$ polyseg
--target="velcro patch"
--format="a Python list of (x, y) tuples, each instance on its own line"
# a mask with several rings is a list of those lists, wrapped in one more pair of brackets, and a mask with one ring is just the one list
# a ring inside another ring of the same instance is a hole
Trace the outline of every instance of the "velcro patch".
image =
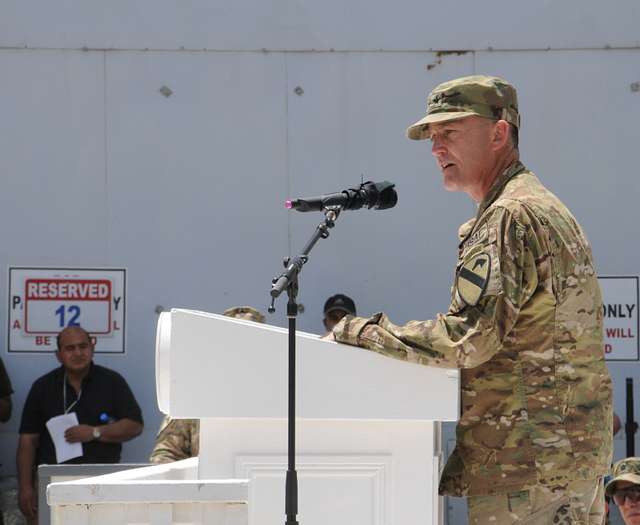
[(482, 252), (472, 258), (461, 266), (456, 279), (456, 285), (460, 298), (469, 306), (474, 306), (478, 303), (485, 291), (490, 278), (491, 259), (488, 253)]
[(483, 226), (472, 234), (464, 243), (464, 249), (465, 251), (471, 247), (476, 245), (487, 240), (489, 235), (488, 234), (488, 230), (486, 226)]

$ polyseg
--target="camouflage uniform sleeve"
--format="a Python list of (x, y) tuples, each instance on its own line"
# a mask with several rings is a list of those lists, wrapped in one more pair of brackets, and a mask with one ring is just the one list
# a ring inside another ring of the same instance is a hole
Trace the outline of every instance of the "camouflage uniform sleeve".
[(500, 206), (494, 206), (483, 215), (475, 229), (479, 241), (461, 250), (453, 288), (451, 305), (447, 314), (438, 314), (435, 320), (411, 321), (402, 326), (393, 324), (385, 314), (379, 313), (369, 319), (347, 316), (333, 329), (337, 341), (365, 348), (401, 360), (445, 368), (473, 368), (490, 359), (501, 347), (514, 325), (521, 307), (529, 300), (538, 285), (535, 255), (537, 242), (524, 220), (517, 218), (520, 214)]
[(149, 459), (151, 463), (166, 463), (186, 459), (192, 457), (191, 451), (192, 445), (191, 426), (189, 420), (173, 420), (165, 416), (159, 430), (154, 447)]

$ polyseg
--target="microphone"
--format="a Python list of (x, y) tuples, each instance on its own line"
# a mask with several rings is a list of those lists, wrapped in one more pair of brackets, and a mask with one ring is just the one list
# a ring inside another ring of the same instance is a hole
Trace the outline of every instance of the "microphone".
[(351, 188), (340, 192), (323, 195), (316, 197), (292, 199), (285, 202), (286, 209), (294, 209), (301, 212), (318, 211), (323, 211), (326, 207), (338, 206), (345, 210), (355, 210), (365, 207), (369, 209), (378, 209), (382, 210), (394, 207), (397, 202), (397, 194), (394, 188), (396, 184), (386, 181), (376, 183), (369, 181), (363, 183), (357, 188)]

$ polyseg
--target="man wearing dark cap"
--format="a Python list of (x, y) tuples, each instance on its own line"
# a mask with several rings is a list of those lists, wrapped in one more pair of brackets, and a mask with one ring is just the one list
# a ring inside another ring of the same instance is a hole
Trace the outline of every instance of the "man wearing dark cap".
[(604, 517), (604, 481), (612, 456), (612, 410), (611, 381), (604, 361), (600, 291), (588, 239), (568, 209), (519, 161), (518, 136), (521, 122), (515, 87), (501, 78), (473, 75), (438, 85), (428, 97), (426, 116), (408, 128), (407, 135), (413, 140), (429, 140), (447, 191), (465, 191), (478, 205), (476, 216), (460, 227), (458, 257), (448, 312), (430, 320), (397, 325), (381, 312), (368, 319), (347, 315), (333, 328), (334, 339), (418, 364), (461, 369), (461, 414), (457, 429), (456, 447), (442, 472), (439, 494), (468, 497), (469, 524), (602, 524)]
[(324, 305), (323, 312), (323, 323), (328, 333), (331, 332), (334, 326), (346, 315), (356, 316), (356, 309), (354, 301), (349, 297), (343, 294), (335, 294), (327, 299)]
[(616, 463), (613, 468), (612, 479), (610, 479), (605, 488), (606, 495), (609, 496), (618, 507), (626, 525), (640, 525), (640, 457), (631, 457), (622, 460)]

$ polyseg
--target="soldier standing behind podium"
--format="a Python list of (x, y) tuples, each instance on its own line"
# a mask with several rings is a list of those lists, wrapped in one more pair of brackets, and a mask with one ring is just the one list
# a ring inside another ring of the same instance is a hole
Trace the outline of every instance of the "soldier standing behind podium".
[(347, 316), (333, 329), (336, 340), (370, 349), (384, 355), (429, 366), (461, 369), (461, 416), (457, 426), (456, 446), (441, 475), (439, 494), (468, 497), (469, 524), (603, 524), (604, 514), (603, 477), (608, 471), (612, 454), (612, 402), (610, 378), (604, 361), (600, 291), (588, 240), (570, 211), (519, 161), (518, 142), (520, 119), (515, 88), (497, 77), (471, 76), (437, 85), (428, 98), (427, 115), (408, 129), (409, 139), (431, 141), (431, 150), (442, 173), (446, 190), (467, 192), (478, 205), (477, 216), (460, 227), (458, 260), (449, 311), (429, 321), (412, 321), (400, 327), (380, 312), (369, 319)]
[(17, 462), (20, 510), (31, 523), (37, 520), (37, 492), (35, 488), (35, 474), (38, 464), (58, 464), (53, 442), (45, 424), (53, 417), (72, 412), (76, 413), (79, 424), (68, 428), (65, 433), (67, 443), (82, 443), (83, 455), (64, 463), (119, 463), (122, 443), (139, 435), (144, 430), (141, 410), (124, 378), (116, 372), (93, 363), (94, 345), (89, 334), (79, 326), (70, 326), (61, 331), (57, 338), (56, 356), (61, 366), (36, 380), (31, 387), (24, 406), (20, 428)]

